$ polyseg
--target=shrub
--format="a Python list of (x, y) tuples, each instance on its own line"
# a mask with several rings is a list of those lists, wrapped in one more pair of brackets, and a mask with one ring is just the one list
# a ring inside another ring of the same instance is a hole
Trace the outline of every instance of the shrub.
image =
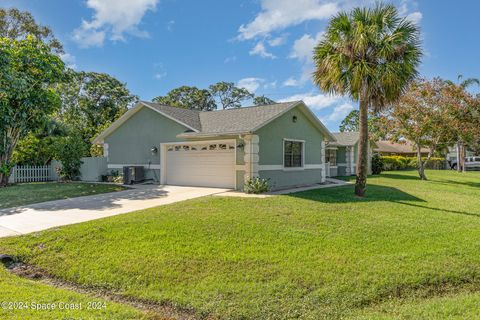
[[(385, 171), (390, 171), (410, 169), (417, 169), (417, 157), (390, 156), (383, 156), (379, 158), (383, 161), (383, 167)], [(445, 168), (445, 159), (440, 157), (431, 157), (425, 168), (428, 169), (441, 170)], [(373, 158), (372, 160), (372, 172), (373, 170)], [(425, 157), (421, 159), (424, 161), (426, 159)]]
[(381, 173), (384, 169), (384, 163), (382, 157), (378, 154), (374, 154), (372, 157), (372, 161), (371, 165), (372, 169), (372, 174), (377, 175)]
[(269, 179), (265, 179), (257, 177), (253, 177), (255, 178), (250, 178), (245, 182), (244, 189), (245, 192), (251, 194), (260, 194), (266, 192), (270, 190), (269, 182), (268, 184)]
[(84, 141), (80, 137), (76, 135), (65, 137), (60, 138), (56, 144), (56, 160), (59, 160), (62, 164), (62, 166), (59, 173), (63, 179), (68, 180), (76, 180), (80, 175), (80, 168), (82, 164), (81, 157), (85, 154), (86, 150), (86, 146)]

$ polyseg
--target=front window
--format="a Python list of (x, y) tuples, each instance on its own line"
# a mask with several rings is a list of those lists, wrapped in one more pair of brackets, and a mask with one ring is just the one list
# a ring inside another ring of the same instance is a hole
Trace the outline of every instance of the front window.
[(337, 154), (336, 150), (332, 149), (326, 151), (326, 162), (327, 162), (332, 166), (336, 166), (337, 164), (336, 154)]
[(289, 168), (296, 168), (303, 167), (303, 143), (305, 142), (297, 141), (293, 141), (285, 140), (284, 143), (284, 167)]

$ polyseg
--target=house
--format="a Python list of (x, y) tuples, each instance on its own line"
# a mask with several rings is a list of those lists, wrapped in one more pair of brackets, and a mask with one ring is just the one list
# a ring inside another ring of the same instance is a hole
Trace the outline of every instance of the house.
[(95, 144), (103, 145), (108, 168), (121, 171), (124, 166), (144, 166), (146, 179), (162, 184), (232, 188), (242, 191), (244, 181), (250, 177), (258, 177), (269, 179), (270, 187), (277, 189), (324, 182), (326, 177), (324, 156), (325, 144), (336, 139), (302, 101), (295, 101), (262, 106), (205, 112), (171, 107), (149, 102), (139, 102), (103, 132), (94, 140)]
[[(400, 142), (393, 142), (387, 140), (375, 141), (376, 147), (373, 152), (376, 152), (383, 156), (401, 156), (410, 157), (417, 156), (417, 149), (410, 141), (404, 140)], [(430, 151), (426, 148), (421, 148), (422, 156), (427, 156)]]
[[(335, 137), (335, 141), (332, 141), (327, 144), (326, 149), (327, 177), (356, 175), (356, 164), (358, 159), (359, 143), (359, 132), (338, 132), (331, 134)], [(372, 147), (376, 145), (370, 141), (368, 149), (368, 165), (369, 175), (371, 172), (371, 160), (373, 152)]]

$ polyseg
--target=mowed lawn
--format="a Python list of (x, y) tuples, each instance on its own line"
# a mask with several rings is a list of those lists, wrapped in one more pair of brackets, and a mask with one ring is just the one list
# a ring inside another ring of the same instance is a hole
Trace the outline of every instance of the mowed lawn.
[(45, 182), (40, 183), (27, 183), (14, 185), (3, 188), (0, 188), (0, 209), (37, 203), (54, 200), (64, 199), (82, 196), (111, 192), (124, 190), (124, 187), (116, 185), (85, 183), (79, 183), (71, 182), (67, 183)]
[(148, 315), (133, 308), (103, 300), (95, 297), (75, 293), (65, 290), (53, 288), (47, 285), (20, 278), (12, 275), (0, 267), (0, 319), (67, 319), (114, 319), (123, 320), (150, 319)]
[[(262, 199), (222, 197), (207, 197), (20, 237), (0, 239), (0, 252), (19, 256), (24, 261), (37, 266), (57, 277), (86, 286), (105, 289), (131, 297), (175, 306), (180, 309), (194, 310), (198, 315), (227, 319), (264, 319), (379, 318), (480, 318), (480, 198), (480, 172), (461, 174), (449, 171), (426, 171), (430, 181), (419, 181), (413, 171), (383, 173), (380, 177), (369, 178), (368, 198), (360, 199), (353, 196), (353, 186), (336, 187)], [(6, 286), (0, 281), (0, 295)]]

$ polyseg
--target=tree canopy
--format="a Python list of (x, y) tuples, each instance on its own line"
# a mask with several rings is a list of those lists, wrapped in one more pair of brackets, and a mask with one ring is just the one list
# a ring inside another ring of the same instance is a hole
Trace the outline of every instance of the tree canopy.
[(14, 40), (23, 40), (27, 38), (27, 36), (35, 36), (40, 41), (45, 43), (55, 51), (59, 53), (63, 52), (63, 47), (59, 40), (54, 37), (52, 30), (48, 27), (37, 24), (30, 12), (23, 12), (15, 8), (5, 9), (0, 7), (0, 36)]
[[(452, 144), (457, 141), (459, 135), (473, 135), (472, 108), (475, 104), (472, 96), (461, 86), (449, 83), (439, 78), (431, 80), (418, 80), (411, 84), (408, 91), (393, 105), (387, 116), (394, 139), (405, 138), (413, 142), (419, 155), (417, 160), (420, 179), (427, 180), (424, 168), (430, 158), (435, 152)], [(421, 148), (428, 148), (430, 151), (426, 159), (422, 159), (420, 152)]]
[[(53, 86), (63, 79), (64, 64), (58, 56), (54, 54), (49, 46), (32, 36), (28, 36), (24, 40), (13, 40), (9, 38), (0, 38), (0, 166), (4, 168), (10, 166), (13, 152), (19, 140), (32, 130), (42, 125), (51, 114), (60, 107), (60, 98)], [(9, 175), (5, 169), (0, 174), (0, 184), (5, 186)]]
[(223, 109), (237, 108), (241, 107), (243, 101), (254, 98), (254, 94), (250, 93), (247, 89), (243, 88), (235, 87), (234, 83), (228, 82), (219, 82), (209, 86), (209, 92), (216, 100), (217, 107), (221, 107)]
[(87, 72), (79, 72), (69, 69), (66, 74), (65, 81), (59, 84), (57, 88), (61, 98), (61, 107), (56, 116), (56, 118), (64, 123), (73, 131), (78, 133), (85, 143), (89, 146), (92, 139), (126, 112), (130, 106), (138, 100), (136, 96), (130, 93), (126, 85), (115, 78), (105, 73)]
[(159, 96), (153, 99), (153, 101), (161, 104), (176, 107), (195, 110), (204, 111), (211, 111), (216, 109), (217, 107), (216, 103), (213, 97), (209, 91), (205, 89), (198, 89), (197, 87), (185, 86), (181, 86), (170, 91), (164, 96)]
[(418, 27), (410, 21), (400, 17), (395, 6), (380, 3), (372, 8), (356, 8), (349, 12), (340, 12), (329, 21), (324, 38), (314, 49), (314, 60), (316, 67), (313, 77), (315, 83), (324, 92), (340, 95), (346, 95), (360, 104), (359, 125), (360, 138), (355, 191), (356, 195), (363, 196), (365, 192), (367, 170), (368, 144), (368, 115), (369, 109), (375, 113), (382, 110), (386, 106), (398, 99), (405, 90), (411, 80), (415, 78), (422, 53), (420, 46), (420, 35)]
[(232, 82), (218, 82), (208, 87), (208, 89), (202, 89), (192, 86), (182, 86), (171, 90), (164, 96), (159, 96), (153, 99), (153, 101), (161, 104), (188, 109), (203, 111), (211, 111), (219, 109), (224, 109), (239, 108), (245, 102), (253, 99), (253, 104), (258, 106), (275, 103), (274, 101), (264, 96), (260, 96), (256, 97), (246, 89), (235, 86)]

